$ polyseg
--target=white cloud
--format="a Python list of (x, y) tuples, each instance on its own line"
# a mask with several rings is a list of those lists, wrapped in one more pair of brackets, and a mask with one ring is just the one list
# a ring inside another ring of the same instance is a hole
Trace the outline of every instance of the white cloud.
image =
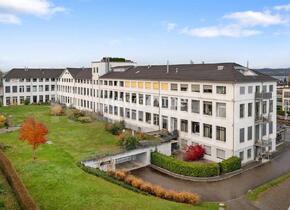
[(0, 23), (9, 24), (19, 24), (21, 23), (20, 19), (16, 16), (12, 14), (0, 14)]
[(177, 25), (176, 23), (167, 23), (166, 27), (167, 29), (167, 31), (171, 31), (175, 29)]
[(216, 37), (236, 37), (234, 38), (243, 37), (247, 37), (256, 35), (262, 33), (258, 30), (246, 29), (238, 25), (227, 25), (225, 26), (212, 26), (208, 27), (192, 28), (185, 28), (180, 32), (183, 34), (195, 37), (213, 38)]
[(285, 21), (279, 14), (275, 14), (275, 15), (268, 11), (264, 12), (246, 11), (242, 12), (237, 12), (226, 15), (223, 17), (225, 18), (237, 21), (240, 24), (246, 26), (256, 26), (260, 25), (265, 26), (273, 25), (277, 25), (285, 23)]
[(67, 10), (63, 7), (59, 7), (55, 6), (48, 0), (0, 0), (0, 8), (7, 10), (11, 12), (19, 13), (23, 13), (30, 14), (38, 16), (44, 16), (51, 15), (57, 12), (63, 12)]
[(290, 4), (285, 4), (287, 5), (279, 5), (274, 7), (275, 10), (281, 10), (290, 11)]

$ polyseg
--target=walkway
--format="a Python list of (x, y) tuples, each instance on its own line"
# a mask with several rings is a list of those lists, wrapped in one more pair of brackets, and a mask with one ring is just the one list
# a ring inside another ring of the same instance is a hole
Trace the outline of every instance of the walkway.
[(229, 201), (233, 199), (237, 199), (242, 197), (247, 191), (286, 173), (290, 171), (290, 166), (289, 162), (290, 158), (290, 147), (286, 147), (288, 148), (280, 155), (274, 159), (270, 162), (256, 168), (252, 170), (250, 170), (226, 180), (215, 182), (205, 183), (186, 181), (174, 178), (160, 173), (154, 170), (149, 167), (144, 168), (131, 172), (135, 175), (143, 179), (152, 183), (157, 184), (168, 189), (174, 189), (172, 190), (182, 191), (195, 192), (201, 195), (203, 200), (208, 201), (223, 201), (221, 202)]
[(1, 128), (0, 130), (0, 134), (7, 133), (8, 132), (12, 132), (17, 130), (21, 128), (19, 127), (9, 127), (8, 129), (4, 128)]

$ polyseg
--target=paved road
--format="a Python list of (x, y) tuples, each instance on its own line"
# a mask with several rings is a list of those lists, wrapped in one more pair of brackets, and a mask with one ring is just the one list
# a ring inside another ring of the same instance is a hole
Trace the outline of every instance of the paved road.
[(182, 180), (163, 174), (148, 167), (136, 170), (131, 173), (142, 178), (143, 179), (155, 184), (157, 184), (166, 188), (181, 191), (195, 192), (201, 195), (203, 200), (208, 201), (224, 201), (238, 200), (238, 198), (242, 198), (245, 193), (250, 189), (252, 189), (281, 175), (285, 173), (290, 171), (290, 149), (288, 146), (287, 150), (270, 162), (263, 165), (257, 168), (250, 170), (226, 180), (215, 182), (211, 182), (207, 183), (199, 182), (186, 181)]

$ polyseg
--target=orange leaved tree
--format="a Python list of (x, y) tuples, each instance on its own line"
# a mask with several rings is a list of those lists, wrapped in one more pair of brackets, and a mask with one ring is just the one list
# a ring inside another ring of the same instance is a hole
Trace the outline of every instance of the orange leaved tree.
[(48, 130), (44, 124), (36, 121), (33, 117), (28, 117), (23, 123), (20, 129), (20, 140), (25, 141), (26, 141), (32, 146), (33, 150), (33, 157), (34, 161), (36, 159), (35, 152), (39, 145), (43, 144), (47, 141), (46, 136), (48, 132)]

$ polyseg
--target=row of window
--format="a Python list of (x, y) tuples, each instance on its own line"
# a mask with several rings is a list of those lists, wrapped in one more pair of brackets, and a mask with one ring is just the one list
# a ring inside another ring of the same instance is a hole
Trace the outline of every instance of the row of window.
[[(262, 92), (264, 92), (264, 93), (268, 91), (269, 90), (269, 92), (273, 92), (273, 85), (269, 85), (269, 89), (268, 90), (268, 86), (267, 85), (263, 85), (262, 88)], [(246, 91), (246, 87), (245, 86), (241, 86), (240, 89), (240, 95), (245, 95)], [(248, 94), (252, 94), (253, 92), (253, 86), (249, 86), (247, 87), (248, 93)], [(258, 85), (256, 86), (255, 87), (255, 91), (256, 93), (260, 93), (261, 89), (260, 91), (260, 86)]]
[(5, 100), (7, 106), (11, 105), (24, 104), (25, 99), (26, 100), (30, 103), (41, 103), (46, 102), (55, 101), (55, 96), (53, 95), (42, 95), (36, 96), (37, 95), (33, 96), (22, 96), (16, 97), (18, 96), (12, 97), (6, 97)]
[(62, 85), (57, 85), (57, 91), (59, 91), (65, 93), (72, 93), (85, 96), (94, 96), (95, 98), (97, 90), (91, 88), (79, 87), (66, 86)]
[[(268, 104), (267, 106), (268, 102), (266, 101), (262, 101), (262, 105), (260, 102), (256, 102), (255, 105), (255, 116), (259, 116), (260, 114), (260, 103), (262, 106), (262, 114), (267, 114), (267, 109), (269, 113), (272, 113), (273, 111), (273, 100), (269, 100), (269, 106)], [(240, 118), (244, 118), (246, 116), (245, 111), (246, 111), (245, 107), (247, 106), (247, 115), (248, 117), (252, 117), (253, 113), (253, 103), (250, 103), (246, 104), (240, 104), (240, 113), (239, 111)], [(267, 108), (268, 106), (268, 109)]]
[(55, 85), (38, 85), (40, 86), (35, 85), (31, 86), (29, 85), (23, 86), (25, 85), (21, 85), (19, 86), (5, 86), (5, 93), (14, 93), (33, 92), (37, 92), (50, 91), (54, 91), (55, 89)]
[[(269, 134), (273, 134), (273, 123), (272, 121), (268, 122), (270, 123), (265, 123), (261, 125), (256, 125), (255, 128), (255, 141), (261, 140), (260, 139), (260, 133), (262, 137), (263, 137), (267, 135), (267, 124), (268, 124), (268, 132)], [(240, 128), (239, 137), (239, 141), (240, 143), (244, 143), (246, 139), (245, 135), (246, 129), (247, 131), (247, 140), (249, 141), (253, 139), (253, 128), (254, 127), (250, 126), (246, 128)]]
[[(21, 78), (17, 81), (22, 82), (51, 82), (49, 81), (53, 82), (57, 80), (58, 79), (52, 78), (25, 78), (27, 79), (23, 78)], [(6, 78), (5, 81), (6, 82), (10, 82), (11, 80)], [(13, 81), (14, 83), (14, 80)]]

